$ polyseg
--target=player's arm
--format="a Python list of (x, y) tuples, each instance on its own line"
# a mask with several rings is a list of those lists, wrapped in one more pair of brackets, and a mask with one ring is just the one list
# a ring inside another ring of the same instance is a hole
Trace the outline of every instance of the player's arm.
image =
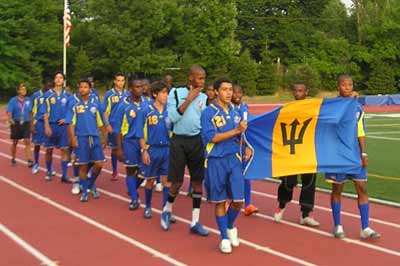
[(43, 114), (44, 125), (45, 131), (46, 136), (50, 137), (52, 134), (52, 132), (49, 121), (50, 105), (49, 99), (47, 98), (46, 98), (41, 108), (42, 108)]
[(127, 119), (127, 115), (125, 111), (122, 113), (122, 117), (121, 119), (120, 114), (117, 119), (117, 125), (120, 125), (115, 128), (115, 133), (117, 133), (116, 140), (117, 138), (117, 155), (119, 160), (122, 161), (123, 159), (122, 140), (123, 137), (128, 133), (129, 129), (129, 124)]
[(145, 123), (147, 123), (147, 119), (145, 119), (145, 117), (144, 112), (140, 112), (136, 118), (137, 119), (138, 119), (137, 123), (139, 132), (142, 132), (141, 136), (138, 137), (140, 137), (139, 141), (141, 149), (142, 159), (143, 164), (148, 165), (150, 164), (150, 157), (147, 150), (146, 145), (146, 141), (144, 137), (145, 134), (144, 131), (146, 127), (145, 128)]
[(12, 112), (7, 112), (7, 114), (8, 120), (11, 125), (15, 125), (15, 122), (12, 117)]
[(111, 100), (110, 93), (106, 93), (104, 99), (102, 109), (103, 114), (107, 131), (107, 132), (111, 134), (113, 130), (109, 122), (109, 118), (111, 111), (111, 104), (112, 106)]
[(15, 121), (14, 121), (12, 116), (13, 114), (13, 100), (14, 98), (10, 100), (7, 107), (7, 115), (8, 121), (11, 125), (15, 125)]
[(362, 166), (365, 167), (368, 165), (368, 157), (366, 151), (366, 146), (365, 135), (366, 137), (365, 130), (365, 124), (364, 117), (365, 113), (363, 112), (361, 112), (359, 119), (358, 117), (358, 122), (357, 126), (358, 130), (357, 137), (358, 135), (358, 141), (360, 149), (361, 156)]
[(65, 120), (68, 125), (68, 136), (70, 145), (74, 148), (78, 147), (77, 136), (76, 138), (75, 132), (76, 118), (77, 120), (75, 109), (72, 103), (73, 102), (71, 102), (68, 107), (68, 108)]

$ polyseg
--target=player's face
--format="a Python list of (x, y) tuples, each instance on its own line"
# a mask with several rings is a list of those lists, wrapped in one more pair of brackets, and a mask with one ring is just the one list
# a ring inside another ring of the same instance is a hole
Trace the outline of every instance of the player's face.
[(142, 96), (143, 92), (143, 90), (141, 84), (139, 80), (135, 80), (131, 86), (130, 88), (131, 94), (132, 94), (137, 97), (138, 97)]
[(53, 84), (50, 82), (46, 82), (46, 83), (44, 87), (45, 92), (46, 91), (50, 89), (51, 88)]
[(147, 82), (143, 82), (142, 85), (143, 94), (148, 95), (150, 92), (150, 84), (146, 81)]
[(18, 90), (18, 93), (19, 95), (24, 97), (25, 95), (26, 97), (27, 92), (27, 88), (25, 86), (21, 86)]
[(351, 97), (353, 93), (353, 83), (352, 79), (344, 79), (340, 81), (339, 86), (339, 90), (340, 96), (345, 97)]
[(198, 71), (189, 76), (189, 80), (191, 85), (195, 88), (204, 88), (204, 87), (206, 76), (205, 72), (201, 71)]
[(240, 104), (241, 100), (243, 96), (243, 92), (242, 92), (241, 88), (235, 88), (233, 91), (232, 102), (235, 104)]
[(80, 82), (79, 85), (79, 92), (80, 96), (84, 97), (89, 95), (90, 93), (90, 85), (86, 82)]
[(116, 76), (114, 80), (114, 85), (116, 88), (121, 90), (123, 87), (125, 83), (125, 77), (123, 76)]
[(168, 90), (169, 89), (165, 88), (164, 89), (160, 91), (157, 95), (154, 95), (155, 99), (155, 101), (156, 101), (162, 104), (163, 105), (165, 105), (167, 103), (168, 95)]
[(231, 83), (223, 82), (217, 92), (217, 97), (219, 101), (225, 104), (229, 104), (230, 103), (232, 99), (233, 91), (232, 85)]
[(64, 78), (62, 74), (58, 73), (59, 74), (56, 74), (54, 79), (54, 83), (56, 87), (60, 87), (63, 86), (64, 82)]
[(206, 94), (208, 98), (208, 100), (212, 101), (215, 100), (216, 96), (216, 94), (214, 88), (212, 86), (208, 86), (210, 87), (207, 87)]
[(301, 100), (306, 99), (308, 91), (305, 86), (298, 85), (293, 88), (293, 95), (295, 99), (296, 100)]

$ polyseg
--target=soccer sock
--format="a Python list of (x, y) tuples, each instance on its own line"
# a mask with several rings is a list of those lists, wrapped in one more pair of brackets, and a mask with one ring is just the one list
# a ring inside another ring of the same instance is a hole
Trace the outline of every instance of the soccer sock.
[(145, 200), (146, 208), (151, 208), (152, 193), (152, 189), (145, 188)]
[(246, 207), (251, 204), (251, 184), (250, 180), (246, 179), (245, 178), (244, 186), (245, 190), (244, 193), (245, 207)]
[(46, 165), (47, 171), (48, 173), (52, 174), (52, 160), (46, 160)]
[(279, 209), (284, 209), (286, 205), (287, 204), (283, 202), (279, 202)]
[(157, 176), (156, 183), (157, 184), (161, 183), (160, 182), (160, 176)]
[(228, 239), (227, 233), (227, 229), (228, 219), (227, 215), (223, 215), (225, 216), (216, 216), (216, 222), (218, 226), (220, 233), (222, 241), (224, 239)]
[(67, 175), (68, 161), (61, 161), (62, 175), (64, 177), (68, 176)]
[(94, 165), (94, 163), (93, 162), (89, 162), (87, 168), (87, 173), (91, 172), (90, 171)]
[(162, 207), (165, 207), (166, 201), (167, 203), (168, 197), (169, 187), (165, 187), (164, 185), (163, 190), (163, 194), (162, 203)]
[(175, 200), (176, 198), (176, 194), (172, 194), (169, 190), (168, 195), (167, 201), (163, 209), (163, 211), (170, 212), (172, 212), (172, 208)]
[(39, 158), (40, 150), (40, 146), (36, 145), (34, 148), (34, 164), (39, 164)]
[(332, 213), (334, 221), (334, 225), (335, 227), (339, 225), (341, 225), (340, 214), (341, 216), (341, 203), (340, 201), (338, 202), (331, 202)]
[(361, 222), (362, 230), (363, 230), (369, 226), (369, 203), (364, 204), (358, 205), (361, 218)]
[(112, 153), (111, 156), (112, 167), (112, 171), (113, 173), (117, 173), (117, 165), (118, 159), (116, 154)]
[(129, 195), (130, 195), (132, 201), (137, 200), (136, 180), (136, 177), (134, 176), (127, 176), (125, 180)]
[(74, 177), (79, 177), (79, 166), (75, 165), (73, 167), (73, 173)]
[(88, 179), (89, 185), (88, 183), (89, 189), (92, 189), (96, 181), (98, 176), (99, 176), (100, 172), (98, 173), (96, 173), (93, 171), (92, 170), (90, 178)]
[(82, 192), (83, 194), (87, 194), (88, 186), (88, 182), (87, 178), (83, 178), (85, 179), (80, 179), (80, 184), (82, 187)]
[(234, 223), (240, 211), (238, 210), (234, 210), (231, 206), (228, 210), (227, 215), (228, 219), (227, 220), (227, 228), (229, 229), (233, 229), (234, 227)]
[(189, 183), (188, 188), (188, 192), (190, 193), (194, 192), (192, 190), (192, 185), (193, 184)]
[(192, 218), (191, 227), (195, 226), (199, 221), (200, 213), (200, 208), (193, 208), (192, 211)]
[(200, 207), (201, 203), (201, 199), (202, 193), (197, 192), (193, 192), (192, 195), (193, 206), (192, 215), (192, 219), (191, 226), (193, 227), (198, 221), (199, 223)]

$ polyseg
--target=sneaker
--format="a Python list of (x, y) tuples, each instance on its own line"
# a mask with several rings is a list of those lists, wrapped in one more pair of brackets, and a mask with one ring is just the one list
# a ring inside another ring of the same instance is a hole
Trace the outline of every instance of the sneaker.
[(237, 247), (239, 246), (238, 233), (236, 226), (235, 228), (229, 229), (227, 229), (227, 234), (231, 244), (233, 247)]
[(88, 202), (88, 194), (86, 193), (82, 193), (81, 198), (80, 196), (80, 201), (83, 202)]
[(28, 160), (27, 162), (28, 168), (32, 168), (33, 166), (33, 161), (32, 160)]
[(80, 192), (80, 186), (79, 181), (77, 182), (75, 181), (72, 186), (71, 193), (75, 195), (78, 195)]
[(63, 183), (70, 184), (73, 182), (67, 177), (65, 176), (62, 176), (60, 181)]
[(145, 208), (144, 211), (144, 215), (143, 215), (145, 219), (149, 219), (152, 218), (152, 209), (150, 208)]
[(161, 183), (157, 183), (155, 187), (155, 191), (158, 192), (162, 192), (163, 189), (163, 185)]
[(15, 159), (11, 159), (11, 164), (12, 166), (16, 166), (16, 160)]
[(144, 188), (146, 186), (146, 182), (144, 180), (140, 185), (140, 187)]
[(56, 171), (52, 171), (51, 176), (56, 176)]
[(274, 214), (274, 220), (275, 222), (279, 222), (283, 219), (284, 211), (285, 213), (285, 208), (282, 209), (278, 208), (277, 209)]
[(164, 231), (168, 231), (170, 224), (171, 216), (171, 212), (165, 211), (163, 211), (161, 215), (161, 227)]
[(248, 205), (245, 209), (244, 214), (245, 216), (249, 216), (255, 213), (258, 213), (259, 211), (260, 210), (253, 205), (252, 204)]
[(69, 161), (67, 165), (67, 167), (71, 167), (73, 165), (71, 161)]
[(135, 201), (131, 201), (131, 203), (129, 205), (129, 210), (135, 210), (139, 208), (140, 204), (139, 200), (133, 200)]
[(173, 224), (175, 224), (177, 221), (175, 216), (173, 215), (171, 215), (170, 219), (170, 223)]
[(111, 181), (117, 181), (118, 179), (118, 173), (117, 172), (113, 172), (112, 174)]
[(377, 239), (381, 237), (381, 235), (369, 227), (366, 228), (360, 232), (360, 237), (363, 239)]
[(45, 178), (46, 181), (51, 181), (53, 176), (50, 172), (47, 172)]
[(37, 174), (39, 170), (39, 165), (38, 164), (34, 164), (32, 168), (32, 174)]
[(201, 236), (208, 236), (209, 232), (205, 229), (202, 226), (198, 221), (194, 226), (190, 227), (190, 232), (196, 234), (200, 235)]
[(313, 218), (314, 217), (308, 216), (304, 218), (302, 216), (300, 219), (300, 224), (303, 225), (313, 227), (317, 227), (321, 224)]
[(220, 251), (225, 254), (230, 254), (232, 252), (232, 248), (231, 243), (229, 239), (224, 239), (220, 242), (219, 247)]
[(335, 238), (337, 238), (341, 239), (345, 237), (345, 232), (344, 234), (343, 226), (341, 225), (339, 225), (335, 227), (334, 226), (334, 230), (333, 234)]
[(96, 186), (93, 186), (91, 190), (92, 197), (95, 199), (98, 199), (100, 196), (100, 194), (97, 190)]

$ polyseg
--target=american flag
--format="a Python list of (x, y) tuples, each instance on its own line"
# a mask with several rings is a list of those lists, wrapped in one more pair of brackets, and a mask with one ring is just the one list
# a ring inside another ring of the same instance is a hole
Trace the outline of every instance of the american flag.
[(67, 0), (66, 3), (64, 13), (64, 41), (66, 46), (69, 46), (70, 44), (70, 34), (72, 29), (71, 16), (69, 7), (68, 2)]

